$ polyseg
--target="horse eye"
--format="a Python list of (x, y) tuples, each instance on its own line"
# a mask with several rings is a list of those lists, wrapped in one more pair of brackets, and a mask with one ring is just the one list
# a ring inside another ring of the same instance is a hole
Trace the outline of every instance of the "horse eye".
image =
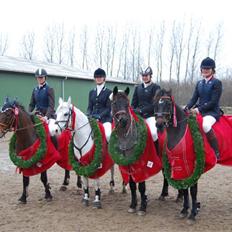
[(67, 113), (65, 113), (64, 116), (66, 117), (70, 114)]

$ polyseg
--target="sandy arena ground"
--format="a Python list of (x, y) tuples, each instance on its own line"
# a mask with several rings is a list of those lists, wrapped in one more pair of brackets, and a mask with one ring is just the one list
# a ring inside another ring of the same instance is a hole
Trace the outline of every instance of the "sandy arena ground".
[[(192, 225), (188, 224), (186, 219), (179, 219), (178, 214), (182, 207), (181, 203), (175, 203), (176, 191), (170, 187), (169, 198), (163, 202), (157, 200), (161, 191), (162, 183), (162, 177), (161, 172), (147, 181), (147, 191), (149, 199), (147, 211), (147, 215), (143, 217), (132, 214), (128, 214), (127, 211), (130, 201), (130, 193), (124, 194), (121, 193), (121, 177), (116, 167), (116, 180), (115, 193), (111, 195), (108, 193), (110, 176), (108, 172), (102, 179), (102, 203), (103, 209), (93, 209), (92, 206), (84, 207), (81, 202), (82, 194), (77, 189), (75, 185), (76, 181), (76, 176), (72, 172), (70, 185), (66, 192), (59, 191), (64, 175), (64, 171), (59, 166), (55, 165), (48, 171), (48, 176), (52, 189), (52, 193), (54, 198), (52, 202), (47, 202), (43, 199), (44, 195), (44, 189), (40, 180), (40, 176), (33, 176), (30, 180), (28, 204), (24, 205), (18, 204), (17, 200), (20, 196), (22, 191), (22, 176), (15, 173), (15, 169), (8, 157), (8, 143), (9, 137), (0, 140), (0, 232), (13, 231), (21, 232), (42, 231), (57, 232), (61, 231), (70, 232), (91, 232), (95, 231), (108, 232), (116, 231), (125, 232), (182, 231), (194, 232), (199, 231), (232, 231), (232, 167), (228, 167), (218, 166), (201, 177), (198, 187), (199, 192), (198, 199), (201, 203), (201, 209), (197, 217), (196, 223)], [(93, 200), (94, 192), (91, 181), (91, 200)]]

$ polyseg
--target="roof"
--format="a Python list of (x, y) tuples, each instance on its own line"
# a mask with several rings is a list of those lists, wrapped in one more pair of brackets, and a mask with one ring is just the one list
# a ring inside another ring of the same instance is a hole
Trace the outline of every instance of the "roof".
[[(89, 72), (83, 71), (77, 68), (66, 65), (60, 64), (49, 63), (37, 61), (28, 60), (21, 58), (12, 57), (4, 56), (0, 56), (0, 71), (12, 72), (23, 73), (32, 74), (34, 75), (35, 70), (39, 68), (44, 68), (47, 72), (49, 76), (54, 76), (67, 78), (80, 79), (93, 80), (93, 74)], [(107, 77), (107, 81), (114, 82), (133, 84), (135, 84), (134, 82), (122, 80), (123, 79), (118, 79)]]

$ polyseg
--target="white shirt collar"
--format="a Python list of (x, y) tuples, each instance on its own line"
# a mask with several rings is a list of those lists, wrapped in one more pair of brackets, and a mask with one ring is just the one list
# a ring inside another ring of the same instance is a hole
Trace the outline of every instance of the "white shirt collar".
[(146, 88), (152, 84), (153, 82), (151, 80), (150, 82), (146, 84), (147, 83), (142, 83), (144, 84), (144, 88)]
[(98, 96), (104, 87), (105, 86), (105, 82), (104, 81), (101, 85), (97, 85), (97, 96)]

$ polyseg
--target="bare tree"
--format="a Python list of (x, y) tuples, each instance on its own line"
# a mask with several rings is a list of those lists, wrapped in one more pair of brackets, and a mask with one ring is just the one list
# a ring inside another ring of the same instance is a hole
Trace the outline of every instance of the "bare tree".
[(88, 29), (86, 25), (82, 30), (80, 37), (80, 49), (82, 57), (82, 61), (81, 68), (84, 70), (88, 70), (88, 42), (89, 42), (88, 39)]
[(105, 39), (105, 31), (104, 27), (99, 25), (97, 29), (96, 42), (95, 41), (96, 51), (96, 55), (95, 64), (98, 66), (102, 67), (103, 63), (103, 43)]
[(55, 36), (57, 52), (57, 59), (59, 64), (62, 64), (64, 59), (65, 42), (65, 35), (64, 28), (64, 24), (60, 24), (62, 25), (57, 25), (55, 28)]
[(55, 45), (56, 28), (54, 27), (48, 27), (45, 33), (45, 58), (47, 62), (54, 63), (55, 55), (55, 49), (56, 43)]
[(175, 33), (176, 21), (174, 21), (172, 25), (172, 29), (170, 43), (170, 59), (169, 63), (170, 61), (169, 66), (169, 82), (173, 81), (172, 80), (173, 65), (175, 52), (176, 52), (176, 37)]
[(217, 26), (216, 31), (216, 35), (217, 33), (215, 45), (214, 47), (213, 58), (216, 62), (217, 57), (220, 47), (222, 41), (223, 33), (222, 34), (223, 29), (223, 25), (221, 23)]
[(24, 34), (22, 41), (21, 53), (22, 57), (26, 59), (31, 60), (33, 59), (34, 51), (35, 38), (35, 34), (34, 32), (31, 32)]
[(197, 68), (197, 55), (199, 50), (200, 40), (201, 23), (200, 23), (197, 30), (196, 31), (193, 41), (193, 49), (191, 57), (191, 61), (190, 74), (189, 79), (190, 77), (190, 82), (192, 83), (194, 79)]
[(75, 65), (74, 64), (74, 62), (75, 54), (74, 56), (75, 46), (76, 33), (73, 29), (69, 34), (68, 41), (68, 50), (67, 48), (68, 56), (68, 62), (70, 65), (71, 66)]
[(165, 29), (165, 25), (164, 20), (160, 25), (159, 30), (156, 35), (156, 45), (155, 50), (156, 58), (157, 68), (156, 66), (157, 72), (157, 82), (161, 82), (162, 80), (162, 76), (163, 58), (163, 49), (164, 41)]
[(0, 33), (0, 55), (3, 56), (4, 56), (8, 48), (8, 35), (6, 34)]

